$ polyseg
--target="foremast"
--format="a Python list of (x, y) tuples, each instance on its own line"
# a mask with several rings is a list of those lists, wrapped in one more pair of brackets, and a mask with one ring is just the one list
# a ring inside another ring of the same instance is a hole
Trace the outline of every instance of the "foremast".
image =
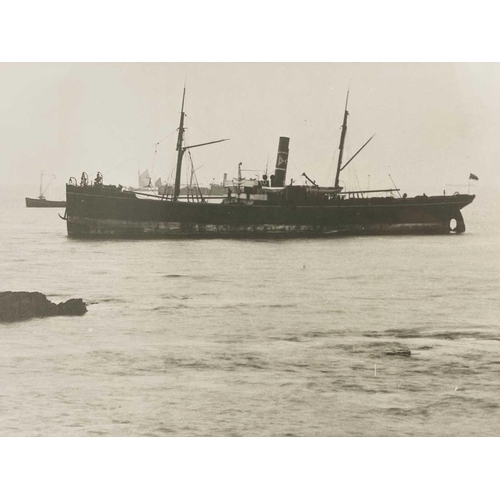
[(181, 109), (180, 123), (179, 123), (177, 143), (176, 149), (177, 153), (177, 157), (176, 172), (174, 190), (173, 200), (177, 202), (180, 192), (180, 184), (182, 168), (182, 161), (184, 153), (188, 149), (202, 146), (222, 142), (230, 139), (224, 139), (188, 146), (183, 146), (184, 134), (185, 130), (184, 125), (184, 121), (185, 115), (184, 108), (186, 88), (184, 85)]

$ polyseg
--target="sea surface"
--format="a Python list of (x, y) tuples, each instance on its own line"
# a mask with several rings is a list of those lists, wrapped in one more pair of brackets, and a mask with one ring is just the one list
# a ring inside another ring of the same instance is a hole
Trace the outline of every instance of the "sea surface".
[[(468, 232), (461, 235), (425, 236), (346, 237), (337, 239), (241, 241), (234, 240), (84, 241), (68, 239), (62, 209), (24, 208), (25, 190), (2, 188), (0, 196), (0, 291), (40, 291), (56, 302), (81, 297), (89, 307), (84, 317), (54, 317), (0, 325), (0, 436), (500, 436), (500, 243), (498, 206), (479, 197), (463, 211)], [(386, 353), (398, 349), (411, 350), (411, 357), (391, 356)]]

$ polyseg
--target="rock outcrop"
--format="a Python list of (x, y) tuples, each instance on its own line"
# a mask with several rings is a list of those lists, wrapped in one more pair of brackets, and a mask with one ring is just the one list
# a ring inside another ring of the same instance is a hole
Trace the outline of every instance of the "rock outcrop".
[(87, 312), (87, 308), (82, 299), (71, 299), (67, 301), (56, 304), (47, 299), (44, 294), (37, 292), (16, 292), (8, 291), (6, 292), (0, 292), (0, 322), (10, 322), (26, 320), (32, 318), (38, 318), (52, 316), (81, 316)]

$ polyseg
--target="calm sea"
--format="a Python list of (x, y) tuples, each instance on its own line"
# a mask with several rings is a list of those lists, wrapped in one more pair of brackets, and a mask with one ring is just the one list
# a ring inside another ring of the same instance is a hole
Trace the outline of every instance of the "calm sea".
[[(464, 212), (467, 230), (464, 235), (393, 237), (355, 237), (319, 240), (264, 241), (82, 241), (67, 239), (65, 222), (57, 216), (65, 209), (28, 209), (23, 206), (27, 190), (2, 188), (0, 200), (0, 266), (1, 290), (40, 291), (56, 302), (81, 297), (89, 306), (85, 317), (57, 317), (0, 325), (0, 436), (500, 436), (500, 399), (499, 214), (479, 196)], [(388, 356), (393, 349), (410, 349), (411, 357)]]

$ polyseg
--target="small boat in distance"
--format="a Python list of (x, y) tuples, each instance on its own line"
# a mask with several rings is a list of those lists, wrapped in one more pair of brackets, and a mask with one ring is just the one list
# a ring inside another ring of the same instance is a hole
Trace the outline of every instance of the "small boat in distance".
[(26, 208), (34, 208), (57, 207), (66, 207), (66, 201), (59, 201), (47, 200), (44, 196), (44, 194), (47, 190), (55, 176), (51, 174), (51, 180), (45, 189), (46, 190), (42, 190), (43, 178), (45, 174), (42, 170), (40, 178), (40, 194), (38, 198), (32, 198), (26, 197)]

